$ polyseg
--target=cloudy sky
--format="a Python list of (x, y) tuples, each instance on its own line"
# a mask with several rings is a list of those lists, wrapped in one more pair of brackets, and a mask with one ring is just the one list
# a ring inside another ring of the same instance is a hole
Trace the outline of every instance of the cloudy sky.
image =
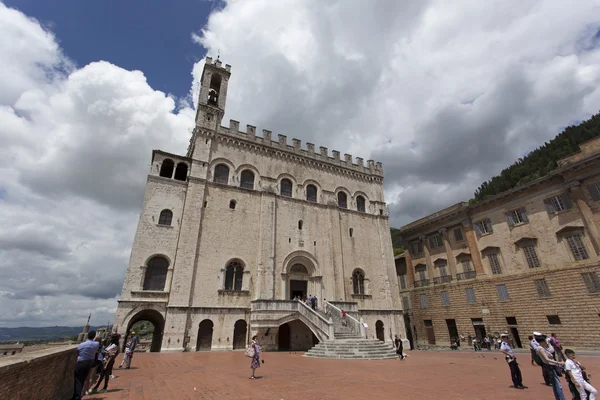
[(333, 0), (181, 1), (167, 10), (140, 0), (124, 2), (87, 2), (64, 0), (57, 5), (33, 0), (0, 1), (0, 326), (82, 325), (90, 311), (93, 325), (112, 321), (133, 240), (152, 149), (185, 154), (193, 122), (195, 90), (205, 56), (220, 53), (223, 61), (233, 65), (225, 121), (231, 118), (263, 128), (351, 154), (383, 162), (392, 226), (398, 226), (461, 200), (468, 200), (479, 184), (569, 125), (587, 118), (600, 110), (600, 0), (529, 0), (391, 1)]

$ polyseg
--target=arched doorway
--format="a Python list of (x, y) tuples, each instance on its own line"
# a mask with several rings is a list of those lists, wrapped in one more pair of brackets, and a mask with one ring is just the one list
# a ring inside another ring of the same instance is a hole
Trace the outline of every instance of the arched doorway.
[(138, 338), (138, 343), (136, 347), (139, 351), (145, 347), (149, 346), (150, 352), (160, 352), (162, 344), (162, 339), (164, 328), (164, 318), (161, 313), (155, 310), (142, 310), (135, 314), (130, 320), (127, 327), (125, 339), (123, 343), (123, 348), (125, 345), (131, 332), (135, 332)]
[(245, 320), (237, 320), (234, 326), (233, 343), (233, 350), (240, 349), (244, 349), (246, 346), (246, 340), (247, 324)]
[(376, 333), (377, 339), (379, 339), (381, 341), (385, 341), (384, 327), (384, 323), (380, 320), (377, 320), (376, 325)]
[(289, 290), (290, 294), (289, 299), (294, 299), (298, 297), (304, 299), (309, 296), (308, 289), (309, 273), (307, 267), (301, 264), (297, 263), (291, 266), (289, 273)]
[(290, 349), (290, 341), (291, 335), (290, 328), (288, 323), (286, 323), (280, 326), (279, 325), (278, 336), (278, 350), (281, 351), (289, 351)]
[(210, 351), (212, 346), (212, 342), (213, 328), (214, 325), (212, 321), (208, 319), (204, 319), (199, 325), (198, 335), (197, 342), (196, 351)]

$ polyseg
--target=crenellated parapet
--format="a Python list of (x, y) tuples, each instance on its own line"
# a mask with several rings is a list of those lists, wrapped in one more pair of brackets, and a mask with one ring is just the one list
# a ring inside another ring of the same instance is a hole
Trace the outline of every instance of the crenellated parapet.
[(294, 137), (289, 145), (286, 135), (278, 134), (275, 141), (271, 131), (264, 129), (262, 131), (262, 135), (256, 135), (256, 126), (246, 125), (246, 131), (240, 131), (240, 123), (234, 120), (230, 120), (229, 127), (221, 126), (218, 133), (230, 137), (247, 141), (282, 151), (288, 152), (293, 154), (299, 156), (345, 168), (361, 173), (383, 177), (383, 168), (382, 163), (369, 160), (364, 164), (363, 158), (358, 157), (354, 158), (351, 154), (344, 154), (343, 158), (340, 157), (340, 152), (336, 150), (329, 151), (327, 147), (320, 146), (317, 152), (313, 143), (306, 143), (306, 147), (303, 149), (301, 140)]

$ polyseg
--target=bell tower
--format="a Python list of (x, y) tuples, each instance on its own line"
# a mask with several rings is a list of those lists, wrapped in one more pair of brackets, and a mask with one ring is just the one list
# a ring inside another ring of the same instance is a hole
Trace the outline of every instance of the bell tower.
[(231, 74), (230, 70), (231, 66), (226, 64), (224, 68), (219, 58), (214, 63), (212, 57), (206, 57), (206, 61), (202, 73), (196, 119), (196, 125), (207, 129), (216, 130), (220, 125), (225, 111), (228, 83)]

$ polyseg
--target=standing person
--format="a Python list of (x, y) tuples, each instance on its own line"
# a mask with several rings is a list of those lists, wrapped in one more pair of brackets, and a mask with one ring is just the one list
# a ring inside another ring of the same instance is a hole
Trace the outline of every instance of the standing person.
[(77, 362), (74, 374), (74, 392), (72, 400), (80, 400), (82, 396), (85, 383), (88, 376), (94, 364), (99, 346), (98, 342), (94, 341), (96, 334), (95, 330), (88, 333), (88, 339), (84, 342), (78, 345), (77, 350)]
[(325, 298), (324, 301), (323, 308), (325, 315), (328, 315), (328, 312), (327, 301)]
[(398, 355), (400, 360), (404, 360), (405, 357), (403, 353), (403, 344), (401, 338), (398, 337), (398, 335), (395, 335), (394, 343), (395, 345), (396, 350), (396, 354)]
[(489, 337), (486, 336), (484, 339), (484, 342), (486, 347), (488, 351), (491, 351), (491, 343)]
[(477, 340), (476, 336), (475, 339), (474, 337), (472, 341), (473, 347), (475, 352), (478, 351)]
[(533, 332), (533, 338), (530, 343), (530, 346), (533, 350), (533, 355), (535, 363), (541, 367), (542, 367), (542, 372), (544, 381), (547, 386), (552, 386), (552, 378), (550, 373), (550, 369), (546, 368), (540, 357), (537, 352), (537, 348), (540, 347), (538, 339), (544, 335), (538, 332)]
[(562, 346), (555, 333), (551, 333), (550, 342), (554, 348), (555, 350), (555, 356), (557, 361), (566, 361), (565, 355), (564, 355), (562, 350)]
[(589, 400), (596, 400), (597, 390), (592, 386), (584, 379), (583, 372), (585, 372), (585, 368), (575, 359), (575, 351), (566, 348), (565, 353), (566, 358), (567, 356), (567, 360), (565, 363), (565, 369), (569, 375), (573, 383), (577, 389), (581, 400), (585, 400), (588, 398), (586, 392), (589, 392)]
[(313, 299), (313, 308), (316, 312), (318, 308), (318, 300), (316, 296), (314, 296)]
[(250, 379), (256, 379), (255, 373), (255, 369), (260, 368), (260, 347), (257, 342), (257, 337), (256, 335), (252, 337), (251, 347), (252, 346), (254, 350), (254, 354), (251, 360), (251, 365), (250, 365), (252, 372)]
[(131, 361), (133, 357), (134, 353), (138, 340), (138, 339), (135, 332), (132, 332), (132, 335), (130, 347), (131, 353), (128, 358), (127, 361), (126, 365), (126, 369), (130, 369)]
[(561, 384), (555, 366), (562, 367), (564, 364), (564, 362), (558, 362), (551, 359), (546, 350), (548, 348), (548, 344), (545, 336), (534, 337), (539, 344), (536, 350), (536, 352), (540, 358), (543, 364), (542, 367), (546, 369), (551, 379), (551, 383), (553, 390), (554, 395), (556, 400), (566, 400), (563, 393)]
[(104, 381), (104, 387), (97, 393), (103, 393), (107, 390), (109, 378), (112, 376), (112, 371), (115, 361), (116, 357), (120, 351), (118, 350), (119, 344), (119, 337), (113, 335), (111, 338), (111, 344), (106, 348), (105, 361), (103, 365), (102, 372), (99, 378), (95, 387), (91, 391), (91, 393), (95, 393), (98, 389), (103, 379)]
[(532, 335), (530, 335), (528, 336), (530, 352), (531, 356), (531, 365), (536, 365), (535, 358), (536, 360), (536, 357), (535, 348), (539, 345)]
[(509, 343), (509, 339), (508, 334), (502, 334), (501, 337), (502, 342), (501, 345), (500, 350), (505, 356), (506, 361), (509, 366), (511, 374), (511, 378), (513, 382), (514, 388), (519, 389), (523, 389), (528, 388), (522, 384), (522, 375), (519, 367), (517, 361), (516, 357)]
[(342, 309), (341, 308), (342, 320), (342, 325), (345, 326), (347, 325), (346, 316), (346, 312)]

